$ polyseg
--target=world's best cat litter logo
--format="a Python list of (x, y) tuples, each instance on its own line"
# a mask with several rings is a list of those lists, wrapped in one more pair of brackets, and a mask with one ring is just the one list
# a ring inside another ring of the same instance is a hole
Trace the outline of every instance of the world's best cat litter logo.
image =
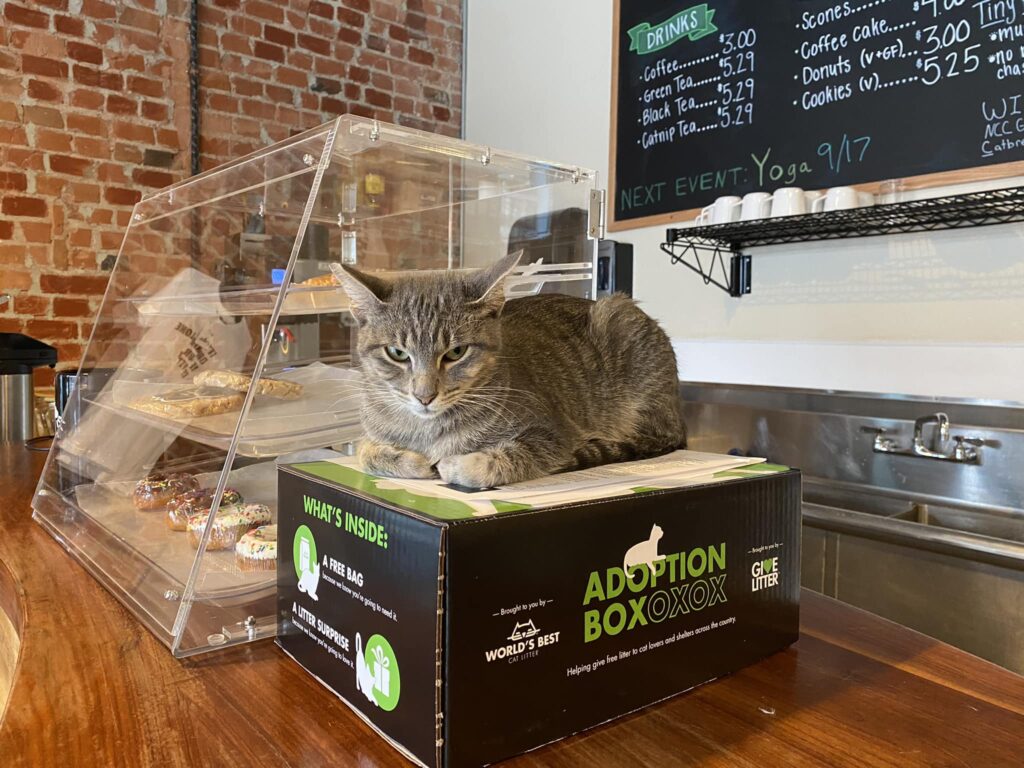
[(507, 638), (509, 642), (501, 646), (484, 651), (487, 662), (504, 661), (508, 663), (513, 663), (537, 656), (542, 649), (557, 644), (560, 637), (560, 631), (544, 633), (536, 625), (533, 620), (529, 618), (523, 621), (517, 621)]
[(317, 555), (316, 543), (311, 530), (306, 525), (300, 525), (295, 533), (293, 544), (293, 561), (298, 581), (297, 586), (300, 592), (306, 593), (312, 600), (318, 601), (317, 592), (320, 576), (320, 566)]
[(355, 670), (357, 689), (374, 705), (385, 711), (392, 711), (398, 706), (401, 690), (401, 678), (397, 658), (389, 642), (382, 635), (374, 634), (368, 639), (364, 650), (360, 633), (355, 634), (356, 649)]
[(779, 582), (778, 561), (779, 557), (773, 557), (756, 561), (752, 564), (751, 571), (751, 591), (756, 592), (768, 588), (778, 586)]
[(584, 642), (589, 643), (605, 636), (614, 636), (653, 624), (657, 624), (728, 602), (724, 589), (726, 574), (726, 543), (694, 548), (688, 551), (660, 554), (659, 549), (664, 533), (661, 526), (654, 524), (647, 538), (628, 548), (621, 565), (591, 572), (588, 577), (583, 599), (583, 628)]
[(517, 622), (511, 634), (509, 635), (508, 640), (512, 641), (516, 641), (532, 637), (540, 633), (532, 620), (528, 620), (524, 622)]

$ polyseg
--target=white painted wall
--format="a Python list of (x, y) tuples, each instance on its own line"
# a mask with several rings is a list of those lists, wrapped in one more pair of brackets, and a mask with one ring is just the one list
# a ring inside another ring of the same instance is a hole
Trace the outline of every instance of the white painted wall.
[[(710, 381), (1024, 401), (1024, 226), (1010, 225), (969, 230), (766, 248), (754, 251), (753, 294), (736, 300), (708, 286), (660, 252), (665, 227), (620, 232), (612, 236), (636, 245), (635, 293), (647, 311), (660, 320), (677, 344), (682, 379)], [(610, 107), (612, 0), (468, 0), (465, 105), (467, 140), (597, 169), (607, 181)]]

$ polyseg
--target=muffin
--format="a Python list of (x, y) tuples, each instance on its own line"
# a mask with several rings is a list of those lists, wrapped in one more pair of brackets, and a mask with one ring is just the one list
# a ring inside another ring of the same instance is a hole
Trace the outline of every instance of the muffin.
[[(261, 504), (237, 504), (228, 506), (221, 506), (215, 514), (207, 546), (207, 550), (224, 550), (233, 549), (241, 536), (253, 529), (273, 522), (270, 508)], [(210, 512), (195, 514), (188, 520), (187, 529), (189, 541), (197, 549), (207, 524)]]
[[(207, 488), (200, 488), (175, 495), (166, 504), (166, 522), (171, 530), (185, 532), (187, 528), (188, 519), (195, 515), (209, 512), (215, 489)], [(227, 487), (222, 494), (221, 507), (240, 503), (244, 500), (239, 492)]]
[(246, 533), (239, 539), (235, 546), (236, 562), (240, 570), (249, 572), (254, 571), (272, 571), (276, 569), (277, 546), (277, 524), (262, 526)]
[(191, 475), (187, 473), (158, 473), (150, 473), (146, 478), (137, 483), (132, 494), (133, 505), (140, 510), (152, 510), (164, 507), (173, 496), (199, 488), (199, 482)]

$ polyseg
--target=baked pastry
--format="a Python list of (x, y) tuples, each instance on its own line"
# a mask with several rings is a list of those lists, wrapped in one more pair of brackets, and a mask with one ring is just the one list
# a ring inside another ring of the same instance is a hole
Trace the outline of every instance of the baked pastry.
[(259, 527), (244, 534), (235, 545), (236, 563), (241, 571), (271, 571), (276, 569), (277, 547), (277, 524), (272, 524)]
[(146, 478), (137, 482), (132, 494), (132, 500), (135, 507), (140, 510), (152, 510), (164, 507), (170, 499), (176, 495), (199, 488), (199, 482), (191, 475), (187, 473), (166, 473), (158, 472), (149, 474)]
[[(241, 392), (247, 392), (253, 379), (251, 375), (222, 370), (207, 370), (196, 374), (193, 379), (195, 385), (206, 385)], [(264, 377), (257, 383), (256, 392), (260, 395), (265, 395), (282, 399), (296, 399), (300, 397), (303, 391), (302, 385), (292, 382)]]
[[(238, 504), (219, 507), (212, 522), (212, 527), (207, 545), (207, 550), (220, 550), (233, 549), (239, 538), (250, 530), (273, 522), (270, 508), (261, 504)], [(187, 529), (189, 540), (193, 547), (198, 548), (203, 533), (208, 524), (210, 513), (206, 512), (194, 515), (188, 520)]]
[(332, 273), (327, 273), (325, 274), (319, 275), (301, 282), (300, 285), (313, 287), (334, 286), (339, 286), (340, 284)]
[(192, 418), (229, 412), (240, 408), (244, 399), (242, 394), (232, 389), (209, 386), (187, 386), (176, 388), (135, 402), (131, 405), (140, 411), (176, 418)]
[[(167, 514), (166, 521), (171, 530), (180, 531), (186, 531), (189, 518), (194, 515), (209, 512), (215, 489), (207, 488), (199, 488), (175, 495), (167, 502), (166, 507)], [(221, 507), (240, 503), (244, 500), (239, 492), (227, 487), (222, 494)]]

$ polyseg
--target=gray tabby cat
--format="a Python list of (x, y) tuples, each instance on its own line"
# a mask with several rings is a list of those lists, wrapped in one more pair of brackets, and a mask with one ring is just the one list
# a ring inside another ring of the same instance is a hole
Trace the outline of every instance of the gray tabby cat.
[(610, 462), (651, 457), (685, 446), (686, 435), (678, 401), (676, 359), (668, 338), (658, 325), (623, 294), (592, 301), (560, 295), (539, 295), (505, 300), (504, 281), (519, 259), (520, 251), (485, 269), (469, 273), (429, 272), (386, 279), (346, 267), (335, 271), (350, 298), (352, 311), (359, 325), (358, 350), (366, 389), (361, 416), (366, 435), (358, 455), (367, 471), (377, 475), (411, 478), (442, 477), (447, 483), (474, 488), (486, 488)]

